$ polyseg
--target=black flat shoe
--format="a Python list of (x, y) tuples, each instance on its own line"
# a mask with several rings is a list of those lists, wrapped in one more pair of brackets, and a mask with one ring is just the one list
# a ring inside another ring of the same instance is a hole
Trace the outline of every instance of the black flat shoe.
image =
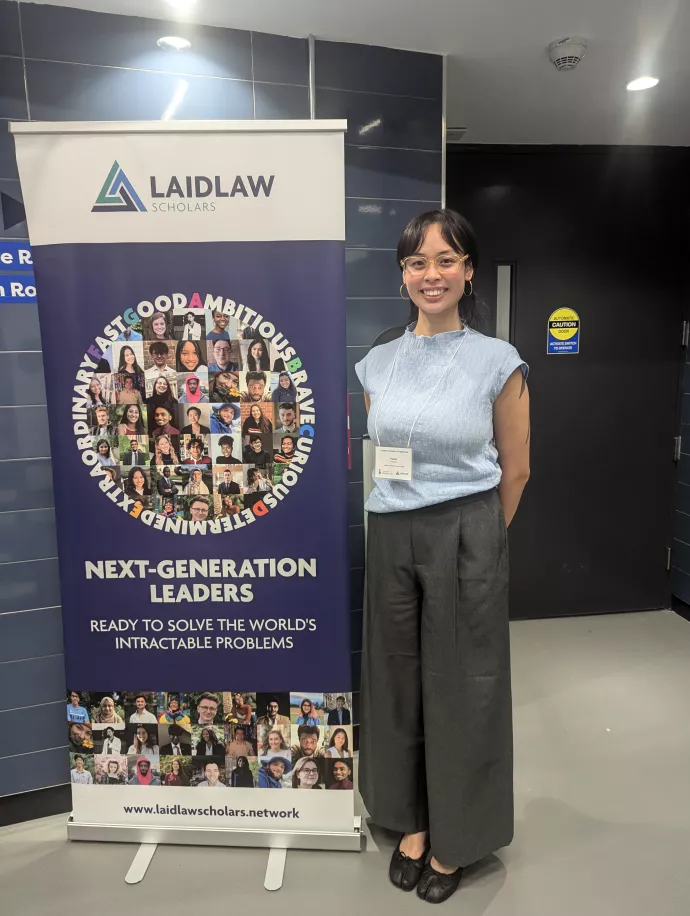
[(403, 854), (400, 850), (401, 838), (392, 856), (389, 869), (389, 878), (395, 886), (407, 892), (414, 890), (420, 879), (430, 847), (428, 837), (422, 856), (416, 859), (411, 858)]
[(443, 874), (436, 871), (429, 862), (423, 870), (417, 886), (417, 895), (427, 902), (436, 904), (441, 903), (450, 898), (456, 891), (462, 878), (463, 868), (461, 867), (451, 874)]

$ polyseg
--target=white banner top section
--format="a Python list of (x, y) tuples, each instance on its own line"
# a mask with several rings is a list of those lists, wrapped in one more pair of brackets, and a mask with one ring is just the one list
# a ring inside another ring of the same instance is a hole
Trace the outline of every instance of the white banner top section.
[[(60, 123), (14, 122), (9, 126), (16, 139), (20, 177), (32, 246), (67, 243), (345, 240), (344, 184), (344, 121), (303, 121), (71, 122)], [(233, 133), (232, 158), (222, 135)]]

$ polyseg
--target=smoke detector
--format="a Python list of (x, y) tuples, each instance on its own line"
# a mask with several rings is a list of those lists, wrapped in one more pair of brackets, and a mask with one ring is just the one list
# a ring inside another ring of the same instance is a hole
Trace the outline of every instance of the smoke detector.
[(587, 50), (587, 44), (585, 39), (576, 37), (566, 37), (551, 43), (548, 48), (549, 58), (552, 63), (558, 71), (567, 71), (574, 70), (578, 65), (585, 55)]

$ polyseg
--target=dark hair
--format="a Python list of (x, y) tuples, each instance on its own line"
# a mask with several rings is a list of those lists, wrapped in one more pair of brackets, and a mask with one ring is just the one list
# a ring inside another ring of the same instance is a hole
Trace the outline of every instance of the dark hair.
[(320, 736), (320, 731), (318, 726), (310, 725), (302, 725), (298, 727), (298, 739), (305, 735), (305, 734), (310, 735), (310, 734), (315, 735), (318, 739)]
[(169, 352), (169, 348), (167, 344), (161, 341), (156, 341), (151, 344), (149, 351), (151, 353), (158, 353), (166, 356)]
[[(174, 410), (178, 403), (173, 394), (172, 386), (167, 378), (163, 375), (158, 375), (153, 381), (150, 397), (146, 399), (151, 421), (149, 425), (153, 427), (153, 414), (157, 407), (165, 407), (174, 417)], [(162, 394), (156, 391), (156, 387), (161, 380), (166, 384), (166, 391)]]
[(334, 747), (335, 745), (335, 738), (338, 733), (341, 732), (345, 735), (344, 749), (349, 751), (349, 743), (347, 733), (345, 729), (341, 727), (337, 727), (332, 733), (330, 739), (329, 748)]
[[(465, 263), (465, 268), (472, 266), (475, 272), (479, 265), (479, 255), (475, 232), (471, 225), (461, 214), (449, 209), (440, 209), (423, 213), (411, 220), (404, 229), (397, 246), (397, 257), (398, 263), (417, 252), (422, 244), (427, 231), (433, 225), (438, 225), (442, 236), (452, 249), (460, 254), (468, 254), (469, 258)], [(484, 321), (484, 315), (474, 291), (468, 294), (466, 282), (465, 292), (458, 304), (458, 312), (463, 321), (474, 328)], [(407, 324), (418, 319), (418, 307), (411, 302)]]
[(225, 444), (229, 444), (232, 450), (234, 443), (233, 438), (227, 435), (224, 435), (219, 438), (218, 443), (221, 446)]
[(141, 467), (135, 466), (128, 472), (127, 480), (125, 486), (125, 491), (130, 495), (134, 494), (138, 499), (138, 495), (134, 489), (133, 478), (135, 473), (137, 472), (141, 473), (144, 480), (143, 495), (148, 497), (151, 493), (151, 491), (145, 475)]
[(187, 409), (187, 417), (188, 415), (188, 418), (192, 411), (193, 411), (197, 413), (200, 418), (201, 416), (201, 411), (199, 407), (195, 406), (192, 406)]
[(133, 373), (142, 374), (142, 370), (137, 361), (136, 353), (132, 347), (128, 345), (124, 345), (121, 350), (119, 360), (118, 373), (125, 371), (125, 351), (129, 349), (132, 353), (134, 357)]
[(108, 450), (108, 455), (110, 455), (110, 445), (107, 440), (108, 439), (102, 438), (100, 439), (99, 439), (96, 445), (96, 449), (97, 453), (100, 449), (100, 447), (103, 443), (107, 446)]
[[(208, 498), (202, 495), (198, 495), (191, 498), (188, 506), (191, 511), (192, 505), (198, 502), (201, 502), (205, 505), (210, 508), (210, 502)], [(211, 698), (218, 702), (217, 698), (209, 694), (205, 694), (198, 699)], [(202, 470), (199, 467), (198, 470)]]
[(345, 697), (341, 695), (340, 695), (336, 697), (336, 701), (342, 699), (344, 703), (345, 701)]
[(190, 343), (192, 344), (195, 350), (198, 361), (195, 369), (190, 371), (196, 371), (201, 366), (206, 366), (206, 359), (198, 341), (180, 340), (177, 345), (176, 352), (176, 368), (178, 372), (189, 372), (190, 370), (181, 362), (181, 352), (184, 346)]
[[(251, 370), (266, 370), (270, 369), (270, 358), (267, 344), (262, 337), (258, 336), (249, 342), (249, 347), (247, 353), (247, 368)], [(262, 345), (263, 350), (258, 362), (251, 354), (251, 350), (257, 343)]]
[(84, 757), (80, 754), (76, 754), (74, 758), (75, 764), (77, 760), (80, 759), (84, 762)]
[(188, 443), (187, 449), (189, 450), (193, 447), (199, 447), (203, 453), (204, 447), (203, 440), (199, 437), (191, 437)]
[(252, 381), (262, 381), (265, 385), (266, 381), (266, 376), (265, 372), (255, 371), (247, 371), (246, 374), (246, 381), (247, 385)]
[(143, 694), (139, 694), (134, 697), (134, 699), (135, 703), (137, 699), (142, 698), (147, 702), (147, 699), (145, 695)]
[(296, 412), (296, 407), (294, 403), (287, 401), (285, 402), (279, 402), (278, 410), (287, 409), (291, 409)]
[(168, 728), (168, 736), (182, 736), (184, 730), (179, 725), (175, 724), (171, 724)]
[(250, 434), (249, 438), (249, 442), (251, 443), (258, 440), (262, 442), (263, 445), (262, 435), (258, 434), (254, 433), (256, 434)]

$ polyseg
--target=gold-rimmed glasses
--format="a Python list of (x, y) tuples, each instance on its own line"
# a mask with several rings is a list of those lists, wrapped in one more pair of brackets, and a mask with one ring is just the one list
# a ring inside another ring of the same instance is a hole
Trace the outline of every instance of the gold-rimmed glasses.
[(451, 274), (459, 271), (461, 265), (468, 259), (469, 255), (464, 255), (445, 253), (431, 259), (418, 255), (409, 256), (401, 260), (400, 264), (403, 270), (407, 270), (413, 275), (421, 275), (426, 271), (431, 263), (434, 263), (439, 272), (446, 274)]

